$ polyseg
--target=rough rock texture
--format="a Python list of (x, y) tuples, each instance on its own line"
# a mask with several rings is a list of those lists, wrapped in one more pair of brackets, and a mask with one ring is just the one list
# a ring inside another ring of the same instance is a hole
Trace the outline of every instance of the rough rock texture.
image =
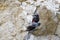
[[(0, 40), (22, 40), (27, 39), (25, 37), (29, 37), (28, 40), (60, 40), (60, 37), (59, 39), (60, 36), (60, 12), (58, 12), (59, 7), (59, 3), (57, 0), (58, 3), (55, 3), (56, 0), (54, 1), (50, 0), (52, 1), (48, 0), (38, 0), (40, 1), (36, 0), (0, 0)], [(36, 30), (29, 34), (31, 35), (28, 36), (28, 32), (25, 31), (27, 26), (32, 22), (32, 18), (34, 18), (32, 16), (34, 13), (36, 9), (37, 7), (37, 12), (40, 16), (40, 21), (39, 21), (41, 24)], [(55, 34), (59, 35), (59, 36), (58, 36), (54, 35)]]
[[(32, 33), (39, 36), (40, 35), (45, 35), (54, 34), (56, 30), (57, 26), (56, 22), (53, 20), (53, 18), (52, 14), (53, 14), (49, 9), (48, 11), (46, 7), (41, 8), (43, 9), (39, 9), (40, 20), (41, 26), (40, 24), (40, 28), (39, 28), (34, 32)], [(43, 10), (43, 11), (42, 12), (42, 10)]]

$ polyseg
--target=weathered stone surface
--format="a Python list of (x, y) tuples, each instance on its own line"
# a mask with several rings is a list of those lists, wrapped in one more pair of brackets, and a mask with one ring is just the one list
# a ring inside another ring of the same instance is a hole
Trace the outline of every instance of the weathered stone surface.
[(60, 21), (60, 14), (58, 13), (57, 12), (57, 16), (59, 23)]
[(27, 1), (25, 0), (17, 0), (21, 2)]
[(39, 10), (40, 17), (40, 21), (41, 25), (40, 28), (39, 28), (35, 31), (32, 33), (35, 35), (39, 35), (37, 36), (42, 35), (49, 35), (49, 34), (53, 35), (55, 32), (57, 26), (56, 22), (52, 19), (52, 12), (46, 8), (44, 6), (43, 8)]
[[(26, 35), (28, 35), (28, 32), (25, 31), (26, 30), (26, 28), (29, 25), (29, 23), (31, 23), (32, 22), (32, 18), (34, 18), (32, 16), (37, 7), (38, 7), (38, 12), (37, 13), (39, 13), (40, 16), (40, 21), (39, 22), (41, 23), (40, 27), (37, 28), (35, 31), (33, 31), (33, 32), (30, 36), (29, 40), (60, 40), (59, 36), (60, 36), (60, 31), (59, 30), (60, 30), (60, 24), (55, 24), (58, 23), (58, 20), (60, 21), (60, 15), (58, 14), (57, 17), (54, 15), (55, 14), (55, 11), (54, 11), (56, 8), (54, 7), (55, 4), (53, 5), (53, 3), (51, 3), (52, 0), (51, 1), (49, 0), (49, 2), (45, 0), (39, 0), (39, 1), (37, 0), (35, 1), (35, 0), (0, 0), (0, 40), (23, 40), (25, 37), (28, 37)], [(56, 27), (59, 27), (57, 28), (57, 32), (56, 32), (59, 35), (58, 37), (57, 36), (54, 36), (54, 33), (55, 33)], [(52, 10), (49, 9), (50, 7)], [(46, 8), (48, 6), (48, 9)], [(56, 22), (56, 19), (58, 19)], [(47, 35), (47, 36), (44, 36), (44, 35)], [(44, 3), (44, 2), (46, 2)], [(23, 3), (21, 4), (21, 3)], [(44, 7), (43, 6), (44, 5)], [(55, 18), (57, 18), (55, 19)], [(57, 25), (59, 25), (57, 26)], [(33, 35), (31, 36), (31, 35)], [(49, 3), (50, 2), (50, 3)], [(51, 3), (51, 4), (50, 4)], [(58, 5), (57, 6), (58, 6)], [(46, 6), (46, 7), (45, 6)], [(40, 8), (39, 8), (40, 7)], [(53, 9), (54, 9), (54, 10)], [(52, 12), (51, 12), (52, 11)], [(50, 36), (49, 36), (50, 35)]]
[(57, 25), (58, 23), (57, 29), (55, 34), (57, 34), (60, 38), (60, 14), (58, 12), (57, 15), (56, 14), (58, 21), (58, 22)]
[(57, 34), (60, 38), (60, 23), (59, 21), (56, 32), (55, 34)]

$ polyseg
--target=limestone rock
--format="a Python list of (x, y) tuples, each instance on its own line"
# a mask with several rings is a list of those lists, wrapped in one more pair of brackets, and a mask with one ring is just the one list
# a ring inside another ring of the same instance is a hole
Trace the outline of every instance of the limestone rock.
[(44, 6), (43, 8), (39, 10), (40, 18), (40, 24), (41, 22), (40, 28), (36, 29), (37, 30), (33, 32), (33, 34), (38, 36), (41, 35), (50, 35), (48, 34), (53, 35), (54, 34), (57, 26), (56, 22), (52, 19), (52, 12), (46, 8)]
[[(31, 33), (29, 40), (60, 40), (59, 37), (56, 36), (53, 36), (55, 32), (56, 29), (56, 27), (59, 27), (57, 28), (57, 33), (60, 36), (60, 31), (59, 30), (60, 30), (60, 24), (58, 24), (58, 26), (57, 25), (56, 23), (58, 22), (54, 20), (58, 19), (60, 21), (60, 15), (59, 14), (57, 15), (56, 19), (54, 19), (56, 17), (54, 15), (56, 11), (55, 9), (56, 9), (55, 6), (54, 6), (55, 5), (54, 2), (52, 2), (52, 0), (51, 1), (50, 0), (40, 0), (38, 1), (38, 0), (0, 0), (0, 40), (23, 40), (26, 37), (26, 35), (28, 35), (28, 32), (25, 31), (26, 30), (26, 28), (29, 25), (29, 23), (31, 23), (32, 22), (32, 19), (33, 17), (32, 16), (35, 11), (37, 7), (38, 8), (37, 13), (39, 13), (40, 16), (40, 21), (39, 21), (42, 24), (34, 32)], [(57, 9), (59, 4), (57, 5)], [(47, 36), (44, 36), (44, 35), (47, 35)], [(43, 5), (45, 6), (43, 7)], [(48, 9), (46, 7), (48, 7)], [(50, 34), (51, 36), (49, 36)], [(48, 1), (50, 1), (48, 2)], [(21, 3), (23, 3), (21, 4)], [(50, 8), (52, 8), (50, 9)], [(51, 12), (51, 11), (53, 11)], [(54, 4), (54, 5), (53, 4)], [(40, 8), (39, 8), (40, 7)], [(54, 11), (55, 10), (55, 11)]]
[(60, 14), (58, 12), (57, 15), (56, 14), (58, 21), (58, 22), (57, 25), (58, 23), (57, 29), (55, 34), (57, 34), (60, 38)]
[(60, 23), (59, 21), (56, 32), (55, 34), (57, 34), (60, 38)]
[(60, 14), (58, 13), (57, 12), (57, 17), (60, 22)]
[(17, 0), (21, 2), (27, 1), (25, 0)]

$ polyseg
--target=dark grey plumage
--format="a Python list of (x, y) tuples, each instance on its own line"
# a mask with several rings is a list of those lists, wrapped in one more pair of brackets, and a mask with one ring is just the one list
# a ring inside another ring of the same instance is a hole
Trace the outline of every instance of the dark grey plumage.
[(32, 22), (39, 22), (39, 15), (37, 14), (35, 15), (33, 15), (33, 19)]
[(32, 21), (32, 25), (30, 25), (27, 27), (27, 31), (31, 31), (34, 30), (38, 25), (39, 27), (41, 23), (39, 23), (39, 14), (37, 14), (37, 8), (34, 13)]

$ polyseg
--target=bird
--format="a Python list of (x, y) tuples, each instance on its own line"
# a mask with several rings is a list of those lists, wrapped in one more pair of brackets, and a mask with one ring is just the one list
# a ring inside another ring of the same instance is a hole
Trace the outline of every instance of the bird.
[(26, 31), (33, 31), (31, 30), (35, 29), (35, 27), (31, 25), (28, 26)]
[(37, 14), (33, 15), (32, 23), (33, 22), (39, 22), (39, 16), (40, 15)]
[(40, 26), (40, 23), (35, 23), (37, 24), (33, 24), (28, 26), (26, 31), (31, 31), (35, 29), (36, 29), (37, 26)]
[(31, 31), (35, 29), (36, 27), (40, 26), (41, 23), (39, 23), (39, 15), (38, 14), (34, 14), (33, 17), (31, 25), (28, 26), (26, 31)]

